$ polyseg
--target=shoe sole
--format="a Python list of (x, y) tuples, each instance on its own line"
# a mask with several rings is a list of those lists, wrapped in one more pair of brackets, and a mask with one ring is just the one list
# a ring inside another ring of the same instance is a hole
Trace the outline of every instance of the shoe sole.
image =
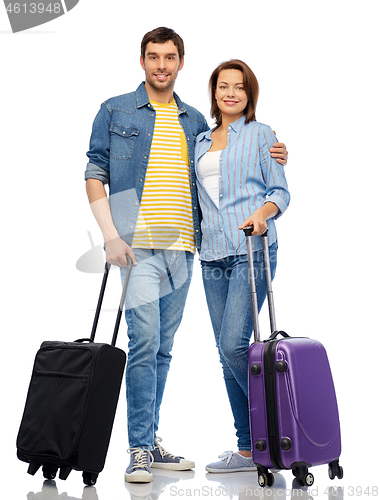
[(135, 483), (135, 482), (144, 483), (148, 483), (152, 481), (153, 477), (153, 475), (148, 473), (149, 472), (143, 472), (137, 473), (139, 472), (135, 472), (130, 474), (125, 473), (125, 481)]
[(188, 470), (195, 468), (195, 463), (193, 462), (187, 462), (186, 464), (176, 463), (166, 463), (154, 462), (151, 464), (151, 468), (156, 468), (168, 470), (173, 470), (177, 471)]
[(247, 467), (246, 468), (242, 467), (233, 469), (216, 469), (208, 467), (205, 467), (206, 471), (213, 473), (224, 473), (243, 472), (257, 472), (257, 468)]

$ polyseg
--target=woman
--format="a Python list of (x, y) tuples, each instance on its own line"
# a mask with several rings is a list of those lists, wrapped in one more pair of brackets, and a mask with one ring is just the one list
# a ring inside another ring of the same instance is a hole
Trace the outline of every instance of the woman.
[(202, 265), (202, 274), (208, 307), (223, 370), (223, 374), (232, 411), (238, 440), (239, 453), (228, 452), (220, 456), (221, 460), (205, 467), (210, 472), (256, 471), (251, 456), (248, 400), (248, 363), (247, 354), (253, 329), (245, 238), (242, 228), (253, 225), (253, 245), (257, 295), (259, 309), (267, 296), (263, 256), (260, 237), (268, 228), (268, 235), (272, 280), (276, 270), (277, 238), (274, 220), (286, 210), (290, 199), (283, 167), (272, 158), (269, 150), (277, 140), (270, 127), (256, 121), (255, 112), (259, 89), (257, 79), (249, 67), (242, 61), (232, 60), (221, 64), (212, 74), (209, 83), (211, 95), (211, 116), (216, 120), (216, 128), (198, 135), (195, 151), (198, 195), (203, 217), (201, 225), (202, 241), (200, 256)]

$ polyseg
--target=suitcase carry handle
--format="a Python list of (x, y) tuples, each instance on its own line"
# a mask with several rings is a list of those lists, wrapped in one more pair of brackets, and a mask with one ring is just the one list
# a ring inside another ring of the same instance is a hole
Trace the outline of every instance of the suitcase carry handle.
[(282, 331), (274, 331), (268, 338), (265, 342), (269, 341), (274, 340), (276, 339), (278, 335), (282, 335), (285, 338), (290, 338), (290, 337), (286, 332)]
[[(133, 262), (130, 256), (126, 255), (127, 263), (126, 270), (126, 274), (123, 287), (118, 311), (112, 339), (111, 344), (113, 346), (115, 346), (120, 325), (122, 313), (124, 305), (126, 295), (131, 272), (133, 267)], [(93, 324), (90, 338), (90, 342), (93, 342), (95, 337), (101, 309), (110, 268), (112, 266), (106, 261), (101, 288), (98, 301)]]
[[(251, 303), (253, 319), (254, 342), (260, 342), (260, 333), (258, 315), (257, 293), (256, 292), (254, 272), (252, 241), (251, 235), (253, 230), (253, 226), (249, 226), (243, 229), (246, 239), (248, 264), (249, 268), (249, 277), (251, 292)], [(267, 290), (267, 295), (269, 311), (271, 335), (282, 333), (277, 331), (275, 315), (273, 295), (270, 265), (268, 238), (268, 231), (266, 231), (261, 236), (261, 242), (264, 255), (265, 272), (266, 276)]]

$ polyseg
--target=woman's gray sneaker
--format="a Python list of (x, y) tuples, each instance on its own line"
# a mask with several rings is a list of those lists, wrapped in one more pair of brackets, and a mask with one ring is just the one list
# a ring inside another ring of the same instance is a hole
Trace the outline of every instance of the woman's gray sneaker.
[(243, 472), (245, 471), (249, 472), (256, 471), (258, 470), (253, 462), (251, 457), (244, 457), (238, 453), (234, 453), (231, 451), (227, 451), (217, 457), (222, 460), (206, 465), (206, 471), (213, 473)]

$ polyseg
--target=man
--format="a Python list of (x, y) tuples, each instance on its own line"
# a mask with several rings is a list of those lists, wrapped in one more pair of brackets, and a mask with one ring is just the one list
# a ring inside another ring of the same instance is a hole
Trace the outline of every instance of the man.
[[(194, 253), (200, 249), (200, 215), (195, 184), (194, 148), (197, 135), (209, 128), (205, 119), (197, 110), (183, 103), (174, 92), (174, 86), (178, 73), (184, 66), (184, 48), (182, 39), (172, 29), (158, 28), (145, 35), (142, 41), (140, 62), (146, 78), (135, 92), (112, 98), (103, 103), (94, 121), (86, 172), (86, 188), (90, 204), (105, 241), (107, 262), (120, 267), (124, 279), (127, 254), (131, 257), (135, 265), (130, 278), (125, 307), (129, 341), (126, 374), (129, 450), (132, 458), (124, 476), (127, 482), (151, 482), (152, 476), (151, 467), (179, 470), (194, 468), (194, 462), (169, 454), (160, 444), (161, 439), (156, 436), (160, 407), (170, 363), (174, 335), (181, 321), (192, 273)], [(285, 163), (287, 154), (283, 144), (273, 151)], [(109, 201), (103, 185), (109, 183)]]

